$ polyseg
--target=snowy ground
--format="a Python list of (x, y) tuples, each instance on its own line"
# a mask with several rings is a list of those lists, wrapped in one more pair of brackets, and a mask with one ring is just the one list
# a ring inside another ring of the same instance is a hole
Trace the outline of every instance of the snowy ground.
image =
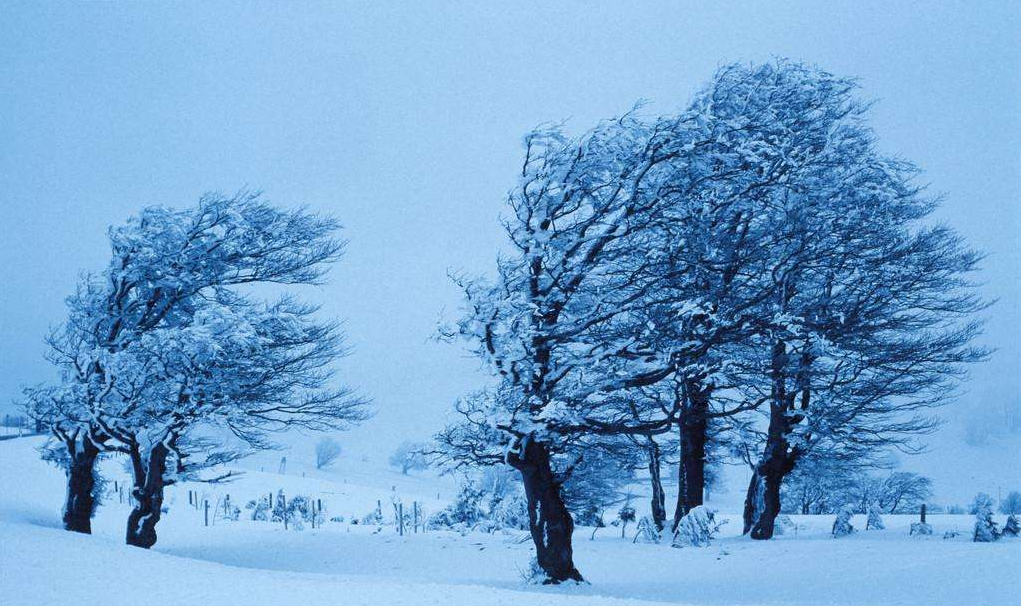
[[(970, 516), (929, 516), (937, 535), (923, 538), (909, 537), (906, 529), (914, 517), (886, 516), (886, 531), (860, 532), (846, 539), (829, 539), (830, 516), (795, 517), (797, 531), (763, 544), (739, 536), (738, 515), (725, 513), (725, 536), (707, 549), (673, 549), (664, 545), (633, 544), (615, 529), (601, 529), (591, 541), (591, 529), (579, 529), (575, 543), (577, 564), (591, 585), (551, 588), (528, 586), (520, 578), (532, 551), (523, 533), (487, 535), (434, 532), (397, 536), (394, 530), (328, 522), (323, 529), (285, 530), (277, 523), (217, 520), (204, 527), (203, 512), (187, 506), (187, 490), (200, 490), (214, 504), (228, 492), (236, 503), (283, 487), (286, 494), (306, 494), (325, 500), (329, 516), (362, 516), (382, 500), (385, 512), (395, 492), (406, 505), (416, 499), (432, 512), (450, 497), (455, 486), (447, 479), (414, 478), (348, 461), (333, 472), (317, 472), (293, 463), (279, 476), (279, 457), (249, 461), (243, 479), (226, 486), (184, 485), (172, 488), (168, 496), (169, 512), (159, 526), (159, 544), (150, 552), (121, 545), (127, 507), (112, 494), (95, 519), (95, 536), (74, 535), (58, 529), (63, 475), (37, 460), (38, 437), (0, 441), (0, 587), (0, 604), (13, 605), (144, 603), (173, 605), (232, 604), (285, 606), (291, 604), (470, 604), (480, 606), (523, 603), (586, 606), (661, 603), (701, 605), (856, 605), (1021, 604), (1014, 581), (1021, 570), (1021, 540), (978, 545), (969, 541)], [(119, 482), (125, 477), (113, 460), (104, 471)], [(963, 531), (956, 539), (941, 539), (945, 530)]]

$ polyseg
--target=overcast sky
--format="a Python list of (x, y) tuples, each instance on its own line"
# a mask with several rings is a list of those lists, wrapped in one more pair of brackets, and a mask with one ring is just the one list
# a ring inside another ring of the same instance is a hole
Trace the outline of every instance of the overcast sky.
[(0, 10), (0, 402), (10, 402), (23, 386), (50, 378), (43, 359), (42, 335), (64, 314), (63, 301), (81, 270), (102, 270), (109, 256), (105, 230), (148, 204), (192, 205), (204, 191), (259, 187), (275, 202), (336, 214), (345, 224), (350, 249), (325, 286), (306, 293), (330, 315), (345, 319), (353, 353), (342, 365), (345, 379), (373, 399), (379, 414), (347, 439), (363, 444), (380, 439), (386, 448), (402, 438), (426, 438), (441, 422), (455, 398), (485, 379), (460, 347), (431, 342), (438, 319), (457, 310), (458, 292), (447, 279), (447, 271), (490, 271), (502, 237), (496, 220), (520, 159), (522, 134), (540, 122), (565, 119), (578, 131), (647, 99), (656, 113), (675, 111), (722, 63), (786, 57), (815, 63), (839, 75), (860, 77), (863, 96), (877, 100), (873, 122), (884, 150), (918, 163), (934, 190), (947, 195), (939, 216), (989, 255), (982, 276), (986, 297), (995, 298), (984, 343), (999, 349), (990, 362), (975, 370), (960, 410), (1021, 394), (1019, 208), (1021, 185), (1021, 16), (1017, 1), (975, 2), (649, 3), (504, 3), (277, 3), (69, 4), (5, 1)]

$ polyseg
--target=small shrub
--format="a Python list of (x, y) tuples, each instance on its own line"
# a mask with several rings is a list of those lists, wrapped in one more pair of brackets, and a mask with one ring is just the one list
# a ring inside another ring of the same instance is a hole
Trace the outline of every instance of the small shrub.
[(717, 522), (715, 518), (716, 511), (703, 506), (698, 506), (689, 511), (680, 521), (673, 537), (671, 547), (703, 547), (708, 546), (726, 520)]

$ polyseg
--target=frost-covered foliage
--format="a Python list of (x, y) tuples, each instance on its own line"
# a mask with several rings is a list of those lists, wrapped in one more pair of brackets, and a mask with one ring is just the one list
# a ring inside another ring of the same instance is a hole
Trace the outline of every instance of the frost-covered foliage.
[(1000, 532), (996, 523), (993, 518), (992, 505), (991, 499), (986, 495), (980, 493), (973, 502), (975, 519), (973, 538), (974, 542), (992, 542), (1000, 539)]
[(866, 527), (866, 530), (882, 530), (886, 528), (881, 516), (882, 510), (875, 504), (870, 504), (868, 508)]
[(854, 515), (855, 508), (850, 505), (845, 505), (838, 513), (834, 522), (831, 533), (833, 537), (839, 537), (846, 536), (854, 532), (854, 528), (851, 522)]
[(485, 517), (483, 502), (485, 495), (484, 491), (473, 482), (469, 480), (462, 485), (458, 494), (453, 502), (444, 509), (436, 513), (430, 518), (429, 523), (432, 527), (439, 527), (471, 529)]
[(428, 523), (432, 528), (445, 528), (465, 532), (476, 530), (491, 532), (499, 530), (524, 530), (528, 528), (528, 516), (527, 505), (520, 488), (507, 482), (505, 470), (490, 470), (479, 480), (468, 479), (462, 486), (453, 503), (429, 518)]
[(289, 528), (296, 530), (304, 530), (304, 523), (315, 523), (316, 526), (320, 526), (326, 518), (325, 513), (316, 507), (316, 501), (313, 497), (298, 495), (288, 498), (281, 488), (276, 495), (271, 506), (268, 495), (256, 500), (251, 500), (245, 505), (245, 509), (250, 511), (250, 519), (254, 521), (267, 521), (281, 523), (286, 522)]
[(682, 518), (675, 531), (672, 543), (672, 547), (704, 547), (708, 546), (726, 520), (720, 521), (715, 520), (717, 511), (703, 506), (699, 506), (691, 510)]

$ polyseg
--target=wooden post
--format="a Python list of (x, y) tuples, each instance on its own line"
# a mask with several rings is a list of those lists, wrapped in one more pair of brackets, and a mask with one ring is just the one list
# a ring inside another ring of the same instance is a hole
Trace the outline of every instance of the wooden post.
[(417, 501), (413, 501), (413, 532), (417, 534), (418, 530), (418, 505)]
[(282, 495), (281, 497), (283, 522), (286, 530), (288, 527), (288, 517), (286, 503), (286, 497)]
[(209, 525), (209, 504), (208, 499), (204, 501), (204, 525), (208, 527)]
[(400, 537), (404, 535), (404, 531), (403, 508), (403, 503), (399, 503), (398, 506), (399, 530)]
[(924, 503), (921, 505), (920, 514), (920, 520), (922, 524), (926, 524), (926, 506)]

